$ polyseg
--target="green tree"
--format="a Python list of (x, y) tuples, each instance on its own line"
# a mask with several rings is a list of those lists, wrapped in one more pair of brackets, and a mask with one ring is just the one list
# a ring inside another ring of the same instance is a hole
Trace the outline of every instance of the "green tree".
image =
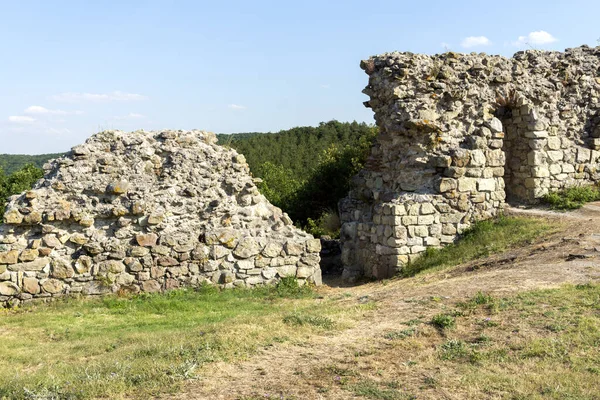
[(0, 168), (0, 213), (3, 214), (8, 197), (12, 195), (17, 194), (30, 189), (37, 180), (43, 177), (43, 171), (32, 164), (28, 164), (10, 175), (6, 176)]

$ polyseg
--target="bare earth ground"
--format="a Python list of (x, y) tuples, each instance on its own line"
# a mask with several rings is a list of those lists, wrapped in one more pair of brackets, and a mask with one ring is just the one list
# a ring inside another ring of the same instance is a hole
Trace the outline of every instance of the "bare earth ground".
[[(510, 209), (509, 213), (538, 216), (543, 218), (558, 219), (566, 227), (542, 242), (435, 273), (421, 275), (413, 278), (365, 284), (353, 287), (344, 287), (333, 281), (319, 290), (324, 297), (343, 297), (343, 302), (354, 303), (375, 302), (376, 307), (350, 328), (311, 336), (303, 343), (283, 343), (263, 349), (249, 359), (235, 363), (220, 362), (207, 365), (200, 372), (200, 378), (187, 384), (183, 392), (169, 398), (176, 399), (257, 399), (261, 398), (284, 399), (359, 399), (354, 394), (328, 381), (325, 370), (328, 366), (357, 365), (357, 355), (385, 351), (385, 342), (382, 338), (386, 333), (397, 329), (402, 323), (414, 319), (428, 320), (446, 306), (470, 298), (480, 290), (498, 297), (521, 291), (559, 286), (565, 283), (586, 283), (600, 280), (600, 203), (590, 203), (577, 212), (561, 213), (539, 210)], [(404, 381), (423, 380), (423, 376), (412, 376), (401, 364), (407, 360), (385, 357), (379, 360), (373, 358), (363, 368), (376, 369), (389, 367), (391, 362)], [(432, 388), (419, 392), (419, 398), (441, 398), (454, 399), (470, 397), (455, 391), (450, 393), (442, 388)]]

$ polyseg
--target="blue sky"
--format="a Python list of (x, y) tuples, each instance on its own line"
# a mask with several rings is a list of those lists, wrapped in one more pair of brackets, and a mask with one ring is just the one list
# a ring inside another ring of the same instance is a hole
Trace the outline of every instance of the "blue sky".
[(330, 120), (373, 122), (371, 110), (362, 107), (366, 97), (361, 92), (368, 79), (359, 67), (360, 60), (375, 54), (396, 50), (434, 54), (446, 50), (510, 55), (523, 48), (559, 50), (584, 44), (595, 46), (600, 36), (600, 1), (525, 0), (496, 2), (468, 1), (300, 1), (91, 1), (64, 1), (0, 0), (0, 152), (33, 154), (65, 151), (101, 129), (205, 129), (220, 133), (278, 130)]

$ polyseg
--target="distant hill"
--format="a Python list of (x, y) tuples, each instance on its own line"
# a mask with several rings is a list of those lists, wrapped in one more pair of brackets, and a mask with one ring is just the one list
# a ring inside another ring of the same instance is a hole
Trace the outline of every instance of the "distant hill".
[(54, 153), (50, 154), (32, 155), (10, 154), (0, 154), (0, 166), (6, 174), (10, 174), (18, 170), (27, 164), (32, 164), (39, 168), (41, 168), (46, 161), (59, 157), (63, 154), (61, 153)]

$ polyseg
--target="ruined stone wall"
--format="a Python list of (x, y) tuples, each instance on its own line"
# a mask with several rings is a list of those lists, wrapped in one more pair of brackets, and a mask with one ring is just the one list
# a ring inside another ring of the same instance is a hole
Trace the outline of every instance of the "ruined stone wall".
[(131, 132), (109, 131), (95, 135), (63, 157), (45, 166), (45, 175), (30, 191), (11, 198), (4, 216), (5, 224), (0, 225), (0, 305), (15, 305), (24, 302), (76, 293), (91, 295), (120, 291), (134, 292), (154, 292), (185, 286), (198, 286), (205, 282), (228, 288), (276, 283), (283, 276), (295, 276), (302, 285), (305, 281), (320, 285), (319, 240), (294, 227), (287, 214), (272, 205), (258, 192), (243, 156), (217, 145), (215, 135), (209, 132), (193, 131)]
[(506, 200), (524, 203), (535, 203), (548, 192), (572, 186), (593, 183), (599, 181), (600, 147), (600, 48), (583, 47), (560, 52), (527, 51), (518, 53), (511, 59), (483, 54), (465, 54), (449, 53), (431, 56), (408, 53), (386, 53), (361, 62), (361, 66), (369, 76), (369, 83), (363, 92), (371, 98), (365, 105), (373, 109), (380, 132), (365, 168), (354, 180), (353, 189), (341, 203), (344, 276), (349, 279), (359, 276), (386, 277), (392, 275), (430, 246), (439, 246), (453, 242), (456, 236), (475, 221), (492, 217), (501, 212)]

